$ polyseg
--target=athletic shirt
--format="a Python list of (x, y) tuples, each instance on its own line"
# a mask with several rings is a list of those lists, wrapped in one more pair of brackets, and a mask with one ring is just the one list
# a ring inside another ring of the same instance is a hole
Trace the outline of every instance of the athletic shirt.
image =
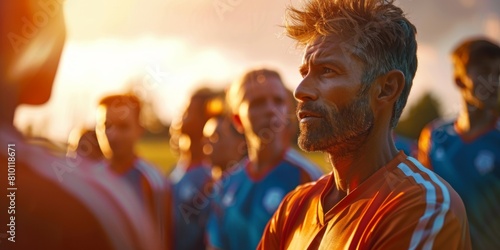
[(194, 165), (189, 167), (183, 166), (176, 166), (170, 176), (170, 179), (173, 185), (173, 198), (174, 202), (173, 211), (175, 230), (175, 249), (182, 250), (192, 250), (205, 249), (205, 242), (204, 238), (205, 232), (205, 227), (210, 207), (211, 189), (210, 191), (211, 175), (210, 167), (203, 165)]
[[(8, 185), (7, 175), (2, 175), (6, 179), (0, 182), (0, 206), (6, 210), (0, 214), (0, 223), (6, 228), (14, 215), (15, 231), (15, 242), (9, 241), (10, 233), (0, 238), (0, 249), (53, 249), (57, 250), (76, 249), (145, 249), (163, 249), (161, 242), (155, 233), (155, 229), (149, 217), (145, 216), (139, 203), (132, 190), (109, 171), (101, 171), (101, 175), (90, 175), (66, 159), (53, 156), (46, 149), (27, 144), (19, 133), (12, 128), (0, 125), (0, 143), (6, 147), (0, 154), (0, 161), (7, 165), (7, 144), (16, 144), (10, 148), (15, 149), (15, 179), (12, 186)], [(11, 205), (15, 210), (8, 215), (7, 209)], [(11, 199), (6, 195), (12, 195), (14, 191), (15, 198)], [(16, 188), (11, 191), (6, 188)]]
[(422, 162), (448, 182), (459, 194), (463, 200), (466, 208), (470, 227), (472, 245), (474, 249), (500, 249), (500, 206), (500, 119), (496, 124), (474, 138), (465, 138), (458, 134), (453, 122), (436, 121), (432, 123), (423, 130), (419, 144), (421, 151), (419, 157)]
[[(173, 223), (171, 218), (172, 208), (172, 201), (170, 185), (165, 177), (158, 171), (156, 167), (148, 163), (140, 158), (136, 158), (133, 162), (131, 168), (124, 173), (116, 174), (117, 178), (124, 182), (135, 194), (143, 208), (145, 213), (151, 218), (157, 229), (156, 232), (162, 240), (162, 241), (168, 249), (173, 246)], [(102, 161), (97, 168), (92, 171), (94, 175), (99, 175), (101, 171), (108, 168), (108, 164), (106, 161)]]
[(214, 200), (213, 209), (207, 227), (209, 244), (220, 249), (235, 249), (239, 250), (250, 249), (254, 250), (258, 244), (265, 226), (278, 207), (285, 195), (299, 185), (311, 181), (317, 180), (322, 174), (320, 170), (294, 150), (289, 150), (285, 155), (282, 161), (260, 177), (253, 177), (248, 171), (249, 163), (248, 159), (243, 160), (234, 172), (226, 174), (214, 188), (221, 191)]
[(400, 151), (396, 157), (362, 183), (328, 211), (323, 210), (323, 200), (330, 190), (335, 187), (334, 178), (331, 173), (316, 182), (301, 186), (286, 196), (279, 209), (267, 225), (258, 249), (452, 249), (470, 249), (470, 241), (466, 215), (461, 199), (451, 187), (437, 175), (424, 167), (416, 160)]

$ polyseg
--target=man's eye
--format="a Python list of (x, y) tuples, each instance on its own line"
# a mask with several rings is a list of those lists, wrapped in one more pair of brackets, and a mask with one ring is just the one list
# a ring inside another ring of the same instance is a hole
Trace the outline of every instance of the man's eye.
[(336, 73), (335, 72), (333, 69), (326, 67), (323, 68), (323, 73), (326, 74)]

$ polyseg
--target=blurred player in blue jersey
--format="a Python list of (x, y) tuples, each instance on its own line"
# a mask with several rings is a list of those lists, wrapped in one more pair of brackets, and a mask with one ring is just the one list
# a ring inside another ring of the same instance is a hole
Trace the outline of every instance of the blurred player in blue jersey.
[[(234, 126), (228, 113), (225, 107), (221, 112), (207, 121), (204, 127), (203, 134), (206, 139), (203, 147), (203, 151), (207, 156), (210, 162), (213, 180), (218, 181), (222, 178), (223, 174), (227, 174), (233, 167), (237, 166), (238, 162), (247, 154), (246, 144), (244, 135), (238, 132)], [(223, 104), (224, 102), (223, 96), (220, 100), (222, 105), (227, 106)]]
[(500, 47), (492, 42), (484, 39), (474, 39), (463, 42), (453, 51), (452, 58), (454, 66), (455, 82), (461, 93), (463, 101), (463, 106), (456, 120), (450, 122), (440, 121), (435, 121), (430, 124), (422, 131), (419, 141), (419, 160), (449, 182), (462, 198), (465, 205), (470, 226), (470, 230), (473, 249), (500, 249), (500, 217), (498, 213), (500, 209), (500, 124), (499, 120), (500, 108), (499, 83), (500, 71)]
[(291, 109), (291, 100), (278, 72), (266, 69), (250, 70), (231, 85), (227, 93), (227, 99), (235, 126), (239, 132), (245, 135), (248, 151), (248, 157), (241, 161), (236, 169), (224, 175), (219, 183), (215, 184), (215, 188), (219, 191), (214, 199), (213, 207), (207, 227), (207, 236), (210, 248), (215, 249), (255, 249), (260, 241), (263, 230), (285, 195), (299, 185), (308, 182), (318, 179), (322, 174), (318, 168), (303, 158), (294, 150), (290, 149), (291, 127), (289, 114), (294, 112)]
[(50, 0), (41, 1), (31, 0), (0, 1), (0, 81), (0, 144), (3, 148), (0, 152), (0, 163), (5, 166), (0, 185), (0, 223), (3, 229), (0, 235), (0, 249), (51, 249), (55, 250), (116, 249), (161, 249), (159, 240), (155, 235), (150, 221), (139, 213), (139, 204), (129, 189), (105, 170), (101, 176), (88, 176), (71, 162), (50, 154), (46, 149), (29, 144), (20, 132), (13, 126), (14, 114), (17, 106), (21, 104), (38, 105), (44, 104), (50, 99), (52, 87), (65, 41), (65, 29), (62, 1)]
[(394, 143), (397, 149), (400, 150), (404, 151), (404, 153), (408, 156), (416, 157), (418, 150), (417, 142), (414, 140), (396, 133), (393, 133), (393, 137)]
[(173, 187), (173, 196), (174, 200), (173, 211), (175, 226), (175, 250), (205, 249), (205, 244), (204, 238), (205, 227), (208, 216), (211, 191), (210, 188), (210, 183), (212, 183), (211, 170), (206, 156), (203, 152), (204, 139), (203, 134), (203, 128), (207, 120), (215, 114), (220, 107), (213, 101), (220, 93), (207, 88), (202, 88), (195, 91), (192, 95), (189, 102), (180, 119), (172, 123), (171, 131), (171, 136), (177, 145), (179, 154), (179, 159), (174, 169), (170, 175)]
[(141, 102), (135, 95), (111, 95), (103, 98), (100, 102), (97, 110), (96, 121), (96, 134), (103, 153), (107, 160), (99, 169), (108, 168), (132, 188), (137, 196), (144, 206), (144, 213), (150, 215), (152, 220), (157, 224), (157, 232), (164, 240), (166, 247), (170, 248), (172, 243), (171, 234), (172, 223), (171, 216), (171, 201), (169, 184), (166, 179), (155, 166), (149, 164), (137, 156), (135, 152), (135, 146), (142, 135), (143, 129), (140, 123)]

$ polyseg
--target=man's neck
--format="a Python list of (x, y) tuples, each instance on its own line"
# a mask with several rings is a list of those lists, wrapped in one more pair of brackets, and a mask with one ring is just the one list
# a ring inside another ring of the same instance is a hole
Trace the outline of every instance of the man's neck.
[(115, 172), (119, 174), (122, 174), (127, 172), (131, 169), (133, 168), (134, 161), (136, 160), (136, 156), (132, 154), (131, 153), (129, 157), (113, 157), (110, 162), (110, 168)]
[(385, 128), (378, 132), (375, 127), (374, 127), (370, 134), (362, 140), (359, 140), (359, 144), (355, 148), (345, 149), (334, 149), (334, 151), (329, 152), (329, 156), (333, 169), (332, 173), (335, 180), (336, 188), (345, 193), (348, 194), (354, 190), (372, 175), (389, 162), (396, 156), (398, 152), (394, 145), (391, 133), (393, 133)]
[(248, 156), (250, 161), (250, 171), (255, 174), (259, 174), (276, 165), (282, 160), (285, 153), (288, 148), (280, 141), (276, 141), (274, 140), (269, 143), (266, 143), (261, 140), (258, 140), (254, 142), (249, 142), (248, 152)]
[(392, 137), (392, 130), (388, 132), (386, 128), (381, 131), (375, 131), (375, 127), (370, 135), (366, 139), (361, 141), (357, 148), (350, 148), (342, 150), (338, 149), (329, 153), (331, 163), (333, 168), (332, 175), (334, 179), (334, 185), (326, 195), (323, 201), (323, 208), (325, 212), (331, 210), (334, 206), (376, 172), (392, 160), (396, 156), (398, 152), (394, 145)]

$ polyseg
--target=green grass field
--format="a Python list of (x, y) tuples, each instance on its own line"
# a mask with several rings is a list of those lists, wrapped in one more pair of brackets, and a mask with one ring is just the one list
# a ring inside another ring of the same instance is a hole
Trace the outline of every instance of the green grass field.
[[(177, 155), (172, 152), (169, 147), (168, 139), (142, 139), (136, 148), (138, 155), (151, 163), (156, 165), (164, 174), (169, 174), (174, 166), (177, 160)], [(331, 167), (327, 161), (325, 155), (322, 153), (306, 153), (299, 149), (298, 151), (302, 153), (306, 157), (319, 166), (325, 173), (331, 171)]]

